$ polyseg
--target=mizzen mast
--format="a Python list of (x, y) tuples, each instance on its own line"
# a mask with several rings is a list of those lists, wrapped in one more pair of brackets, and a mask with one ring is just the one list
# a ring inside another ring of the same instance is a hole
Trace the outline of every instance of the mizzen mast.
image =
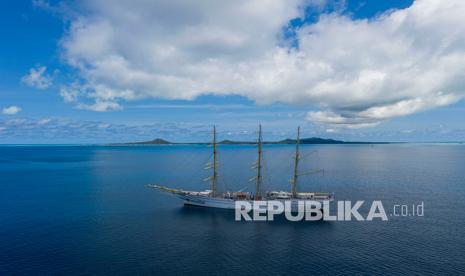
[(294, 173), (292, 181), (291, 179), (292, 189), (292, 197), (296, 198), (297, 196), (297, 191), (298, 171), (298, 166), (300, 158), (299, 146), (300, 142), (300, 125), (297, 130), (297, 135), (295, 152), (294, 169)]

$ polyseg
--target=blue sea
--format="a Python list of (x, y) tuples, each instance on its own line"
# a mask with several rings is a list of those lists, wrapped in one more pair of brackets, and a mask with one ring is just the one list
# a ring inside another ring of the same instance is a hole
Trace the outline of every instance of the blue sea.
[[(389, 221), (344, 221), (292, 222), (279, 218), (272, 222), (235, 222), (234, 212), (185, 206), (176, 198), (149, 188), (147, 184), (158, 184), (192, 190), (209, 189), (208, 184), (200, 181), (210, 173), (203, 166), (211, 157), (211, 147), (200, 145), (142, 146), (0, 146), (0, 275), (21, 275), (56, 274), (61, 275), (120, 274), (141, 275), (147, 274), (234, 275), (252, 274), (263, 275), (357, 274), (362, 275), (401, 274), (452, 275), (465, 274), (465, 144), (388, 144), (384, 145), (304, 145), (301, 171), (321, 169), (325, 172), (301, 177), (299, 190), (334, 192), (336, 200), (382, 200)], [(250, 167), (256, 157), (256, 149), (250, 145), (221, 145), (219, 149), (220, 165), (220, 189), (253, 191), (253, 183), (247, 181), (255, 174)], [(290, 189), (293, 147), (289, 145), (266, 145), (265, 149), (264, 189)], [(425, 207), (423, 216), (391, 216), (395, 204), (417, 205), (422, 203)]]

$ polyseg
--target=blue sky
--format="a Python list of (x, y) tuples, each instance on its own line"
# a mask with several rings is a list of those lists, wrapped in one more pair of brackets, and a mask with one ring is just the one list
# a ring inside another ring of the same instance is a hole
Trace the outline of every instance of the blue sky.
[[(464, 30), (450, 39), (444, 29), (455, 17), (441, 18), (449, 7), (435, 6), (438, 17), (430, 22), (418, 15), (425, 7), (411, 1), (287, 1), (265, 5), (239, 1), (232, 7), (212, 5), (208, 2), (184, 9), (163, 2), (137, 1), (129, 8), (121, 1), (94, 1), (72, 2), (71, 1), (1, 1), (0, 6), (0, 73), (0, 143), (96, 143), (144, 140), (160, 137), (176, 141), (206, 140), (212, 124), (217, 124), (223, 139), (254, 139), (256, 124), (262, 123), (268, 140), (292, 137), (298, 124), (302, 126), (304, 136), (316, 136), (355, 141), (465, 141), (465, 109), (459, 63)], [(398, 67), (405, 59), (418, 53), (431, 55), (440, 71), (431, 71), (432, 64), (425, 62), (423, 56), (409, 60), (409, 66)], [(437, 46), (427, 40), (429, 31), (435, 40), (454, 41), (439, 54)], [(395, 11), (405, 11), (409, 21)], [(412, 83), (401, 78), (412, 74)], [(335, 61), (333, 57), (342, 51), (344, 55)], [(406, 21), (399, 27), (397, 18)], [(435, 0), (424, 0), (430, 6)], [(457, 59), (451, 64), (451, 55)]]

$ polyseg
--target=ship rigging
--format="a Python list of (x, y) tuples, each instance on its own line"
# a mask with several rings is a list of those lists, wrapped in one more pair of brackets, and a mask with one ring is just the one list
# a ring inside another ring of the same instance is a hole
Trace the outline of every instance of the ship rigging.
[[(235, 201), (239, 200), (256, 201), (279, 200), (291, 200), (293, 205), (296, 205), (298, 200), (333, 201), (333, 195), (329, 193), (315, 192), (298, 192), (298, 182), (299, 176), (304, 174), (299, 174), (299, 162), (301, 158), (300, 151), (300, 126), (297, 130), (297, 137), (295, 143), (295, 150), (293, 176), (290, 181), (291, 185), (291, 191), (269, 191), (264, 195), (262, 195), (262, 182), (263, 152), (262, 128), (260, 124), (258, 129), (257, 150), (257, 159), (252, 168), (256, 169), (256, 176), (251, 179), (255, 184), (255, 193), (251, 193), (239, 191), (233, 192), (226, 191), (222, 193), (218, 191), (218, 147), (216, 127), (213, 127), (213, 138), (211, 143), (213, 150), (213, 159), (211, 163), (207, 164), (206, 169), (212, 169), (212, 175), (203, 180), (210, 181), (212, 187), (208, 190), (202, 191), (188, 191), (181, 189), (176, 189), (158, 185), (148, 185), (153, 188), (176, 195), (183, 200), (185, 205), (194, 205), (206, 207), (231, 209), (235, 209)], [(318, 170), (310, 173), (319, 172)]]

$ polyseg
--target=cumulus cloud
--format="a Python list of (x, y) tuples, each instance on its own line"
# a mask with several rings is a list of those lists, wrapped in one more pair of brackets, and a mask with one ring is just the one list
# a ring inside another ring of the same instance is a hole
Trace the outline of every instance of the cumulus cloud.
[(21, 78), (21, 81), (28, 86), (43, 90), (51, 86), (53, 82), (52, 78), (51, 76), (46, 74), (47, 67), (43, 66), (38, 66), (35, 68), (30, 68), (29, 73)]
[(17, 106), (8, 106), (10, 107), (6, 107), (2, 109), (2, 113), (6, 115), (12, 115), (16, 114), (21, 111), (21, 108)]
[(316, 23), (303, 25), (295, 30), (296, 47), (290, 47), (281, 34), (292, 19), (304, 16), (303, 7), (322, 1), (239, 0), (226, 3), (208, 0), (191, 2), (187, 1), (113, 1), (110, 6), (106, 0), (86, 1), (86, 12), (72, 20), (68, 34), (62, 40), (63, 57), (68, 64), (78, 70), (81, 80), (79, 84), (63, 89), (62, 95), (66, 101), (76, 102), (78, 107), (101, 111), (120, 108), (119, 102), (146, 98), (193, 99), (204, 94), (223, 95), (233, 94), (244, 96), (261, 104), (278, 102), (309, 107), (319, 107), (320, 111), (308, 112), (308, 119), (336, 127), (357, 128), (375, 126), (384, 120), (450, 104), (461, 100), (465, 95), (465, 1), (416, 0), (410, 8), (387, 12), (369, 20), (355, 20), (339, 13), (323, 14)]

